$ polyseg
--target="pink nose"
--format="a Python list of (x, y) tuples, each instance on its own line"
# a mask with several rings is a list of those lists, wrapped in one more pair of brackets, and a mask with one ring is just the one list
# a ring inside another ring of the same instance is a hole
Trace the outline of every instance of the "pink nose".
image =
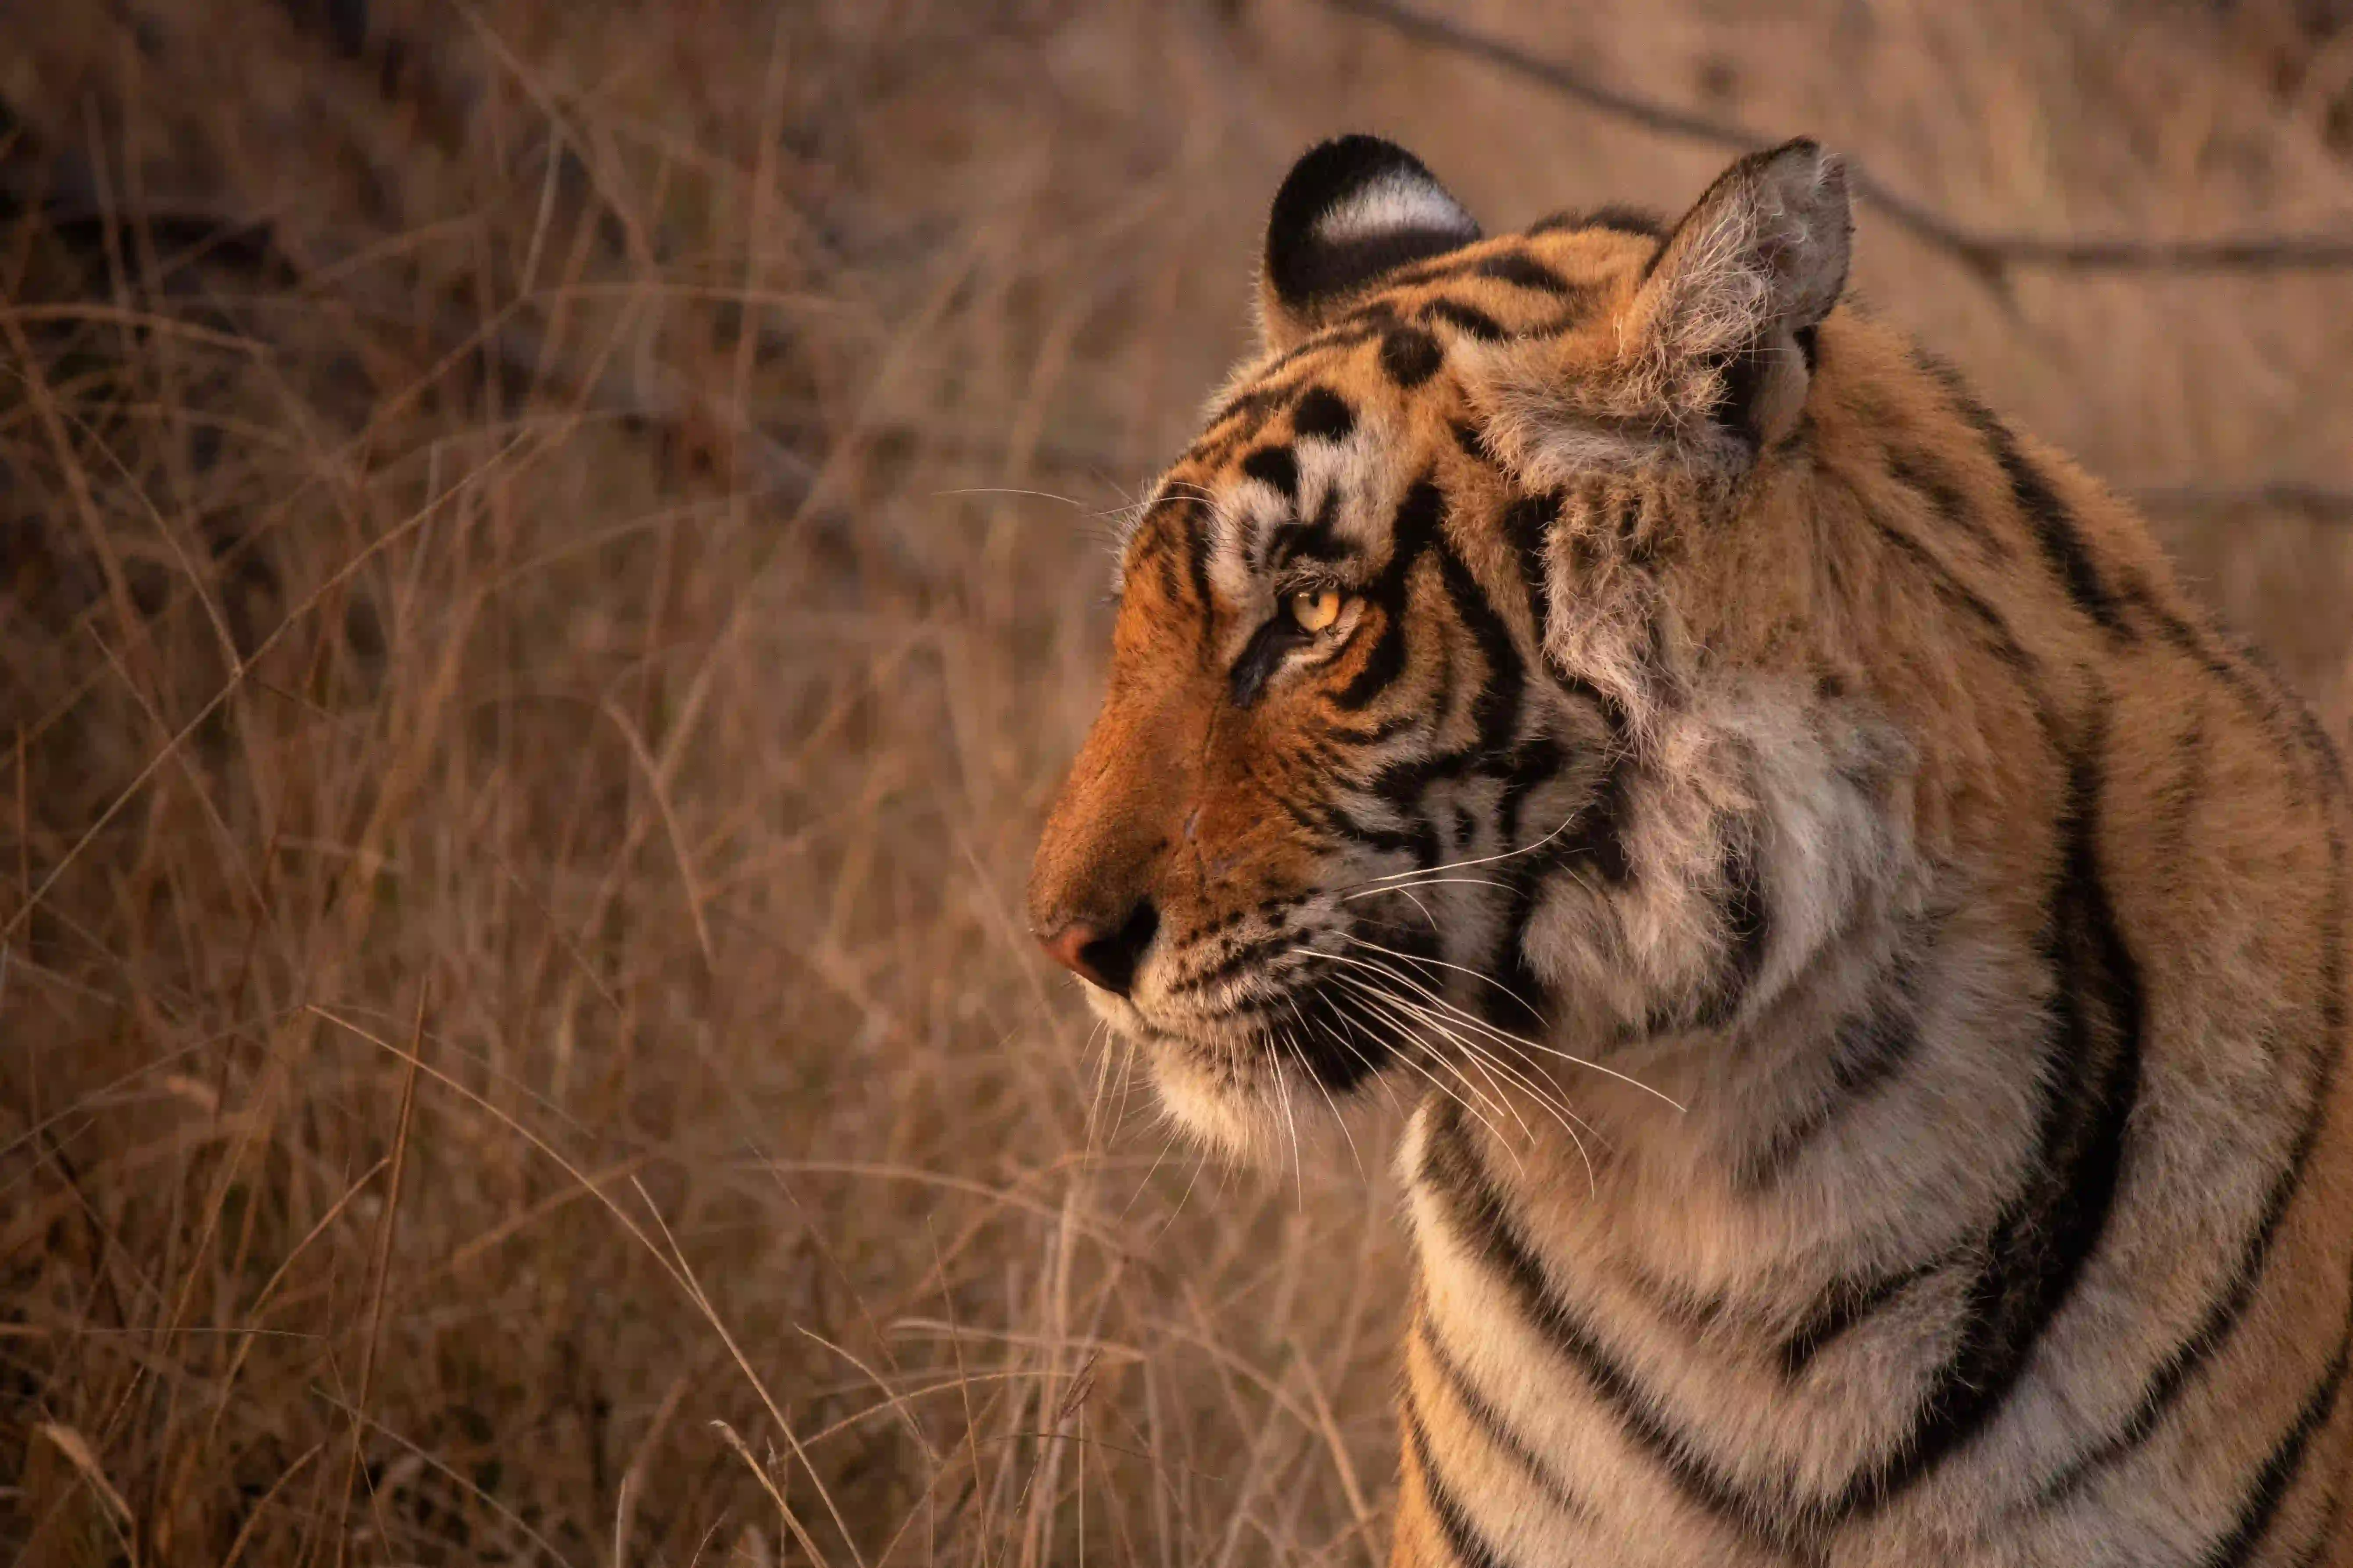
[(1124, 997), (1129, 994), (1144, 954), (1157, 930), (1157, 913), (1149, 901), (1139, 904), (1114, 931), (1083, 920), (1074, 920), (1052, 931), (1039, 933), (1039, 941), (1050, 957), (1092, 984)]
[(1039, 937), (1040, 942), (1049, 956), (1060, 965), (1098, 984), (1103, 984), (1101, 976), (1088, 961), (1087, 950), (1102, 941), (1102, 932), (1085, 921), (1074, 921), (1051, 935)]

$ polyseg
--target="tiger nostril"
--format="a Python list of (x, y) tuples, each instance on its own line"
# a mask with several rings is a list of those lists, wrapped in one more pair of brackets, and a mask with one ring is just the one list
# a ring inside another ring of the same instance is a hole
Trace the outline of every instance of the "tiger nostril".
[(1136, 970), (1157, 929), (1157, 910), (1149, 900), (1137, 903), (1116, 931), (1106, 933), (1102, 928), (1085, 921), (1074, 921), (1058, 931), (1039, 938), (1050, 957), (1098, 986), (1125, 998), (1132, 988)]

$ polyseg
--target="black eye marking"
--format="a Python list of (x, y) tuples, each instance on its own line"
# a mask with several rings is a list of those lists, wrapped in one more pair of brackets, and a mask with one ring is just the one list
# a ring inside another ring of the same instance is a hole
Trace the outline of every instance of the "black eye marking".
[(1229, 681), (1230, 697), (1236, 707), (1248, 707), (1261, 695), (1272, 674), (1291, 652), (1314, 639), (1285, 612), (1280, 612), (1259, 627), (1231, 668)]
[(1335, 441), (1344, 440), (1354, 429), (1355, 416), (1347, 403), (1328, 388), (1317, 384), (1309, 388), (1301, 397), (1293, 413), (1293, 430), (1299, 437), (1314, 437)]

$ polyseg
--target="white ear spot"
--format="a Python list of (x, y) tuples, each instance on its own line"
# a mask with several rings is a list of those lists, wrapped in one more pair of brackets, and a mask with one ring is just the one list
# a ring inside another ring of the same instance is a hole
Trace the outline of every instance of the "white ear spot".
[(1314, 224), (1314, 237), (1319, 244), (1338, 245), (1397, 233), (1434, 232), (1475, 237), (1479, 228), (1470, 214), (1438, 185), (1400, 170), (1367, 184), (1329, 207)]

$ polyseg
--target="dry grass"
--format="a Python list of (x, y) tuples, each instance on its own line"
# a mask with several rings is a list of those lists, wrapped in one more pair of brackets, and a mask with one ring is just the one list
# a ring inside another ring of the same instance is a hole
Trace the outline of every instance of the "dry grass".
[[(13, 16), (0, 58), (0, 1528), (35, 1563), (1371, 1563), (1394, 1449), (1385, 1413), (1401, 1274), (1377, 1115), (1345, 1152), (1274, 1179), (1228, 1174), (1167, 1145), (1142, 1094), (1026, 946), (1018, 893), (1036, 819), (1093, 699), (1105, 517), (1172, 445), (1243, 333), (1248, 264), (1264, 195), (1300, 143), (1347, 124), (1407, 139), (1498, 223), (1577, 202), (1687, 196), (1712, 164), (1295, 1), (573, 6), (535, 0), (381, 0), (356, 52), (335, 30), (351, 0), (130, 0)], [(2281, 17), (2082, 5), (1596, 3), (1545, 19), (1499, 1), (1459, 13), (1767, 129), (1812, 129), (1910, 190), (2002, 226), (2174, 233), (2344, 218), (2353, 177), (2331, 137), (2352, 41), (2278, 68)], [(2127, 485), (2353, 475), (2353, 279), (2024, 282), (2010, 300), (1865, 220), (1861, 286), (1967, 365), (1998, 400)], [(2184, 557), (2346, 730), (2353, 528), (2252, 513), (2174, 527)]]

